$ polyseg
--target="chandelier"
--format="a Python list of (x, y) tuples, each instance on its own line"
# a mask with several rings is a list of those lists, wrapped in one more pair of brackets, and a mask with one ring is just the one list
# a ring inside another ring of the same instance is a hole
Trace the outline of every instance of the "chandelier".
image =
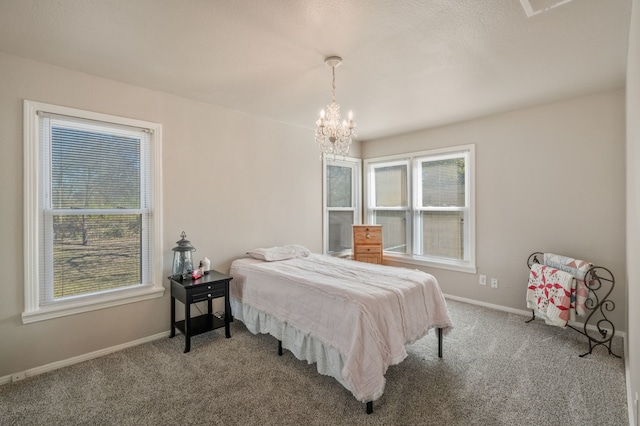
[(351, 110), (348, 115), (348, 120), (341, 121), (340, 106), (335, 100), (335, 68), (341, 64), (342, 59), (336, 56), (332, 56), (325, 59), (325, 64), (332, 67), (333, 80), (332, 87), (332, 102), (325, 109), (321, 110), (320, 117), (316, 122), (316, 126), (315, 139), (322, 152), (321, 156), (328, 155), (334, 158), (336, 155), (345, 156), (349, 153), (349, 148), (352, 141), (352, 136), (356, 136), (354, 129), (356, 126)]

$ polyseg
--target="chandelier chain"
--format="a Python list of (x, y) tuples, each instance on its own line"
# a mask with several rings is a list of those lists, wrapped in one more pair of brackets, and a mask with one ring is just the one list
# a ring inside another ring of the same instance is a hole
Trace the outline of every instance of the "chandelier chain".
[(335, 65), (333, 65), (332, 68), (332, 76), (333, 74), (332, 81), (332, 102), (335, 102), (336, 83), (335, 76)]

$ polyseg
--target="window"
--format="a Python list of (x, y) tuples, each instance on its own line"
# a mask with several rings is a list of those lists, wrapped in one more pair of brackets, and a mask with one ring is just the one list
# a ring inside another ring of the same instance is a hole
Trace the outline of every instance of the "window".
[(361, 160), (350, 158), (339, 160), (332, 160), (325, 158), (324, 163), (324, 212), (323, 216), (324, 226), (324, 253), (338, 255), (349, 253), (352, 247), (353, 240), (352, 225), (359, 223), (361, 218), (360, 213), (361, 209), (360, 198), (360, 178)]
[(464, 146), (390, 157), (372, 159), (365, 161), (367, 190), (366, 195), (366, 216), (369, 223), (383, 225), (383, 241), (385, 254), (396, 260), (475, 273), (474, 210), (473, 170), (474, 164), (474, 145)]
[(33, 102), (25, 101), (25, 271), (26, 281), (24, 323), (32, 322), (163, 295), (161, 252), (160, 167), (161, 125)]
[(407, 224), (410, 219), (410, 211), (409, 202), (410, 198), (408, 181), (409, 171), (409, 163), (406, 159), (401, 161), (383, 163), (376, 165), (371, 165), (372, 183), (371, 181), (372, 198), (369, 223), (382, 225), (383, 233), (383, 245), (385, 251), (400, 253), (409, 253), (407, 242), (411, 240), (407, 234)]

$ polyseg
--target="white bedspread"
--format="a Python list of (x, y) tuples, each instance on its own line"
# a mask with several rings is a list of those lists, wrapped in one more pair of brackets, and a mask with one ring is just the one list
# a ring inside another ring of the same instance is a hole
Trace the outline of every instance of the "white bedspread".
[[(320, 341), (324, 345), (339, 352), (342, 360), (340, 377), (335, 377), (362, 402), (373, 401), (382, 395), (385, 383), (384, 374), (389, 366), (400, 362), (407, 356), (405, 345), (422, 337), (432, 328), (442, 328), (445, 335), (451, 328), (446, 303), (435, 278), (421, 271), (370, 264), (313, 254), (307, 257), (275, 262), (265, 262), (248, 258), (234, 261), (231, 267), (231, 300), (236, 307), (239, 301), (246, 308), (263, 312), (273, 317), (283, 326), (289, 326)], [(271, 333), (277, 338), (282, 339), (282, 333)]]

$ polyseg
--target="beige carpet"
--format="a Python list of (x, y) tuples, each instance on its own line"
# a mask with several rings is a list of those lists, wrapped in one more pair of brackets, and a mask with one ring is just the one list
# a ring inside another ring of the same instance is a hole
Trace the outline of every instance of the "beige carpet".
[[(223, 329), (193, 338), (191, 352), (183, 355), (184, 339), (182, 335), (142, 345), (59, 370), (0, 387), (0, 424), (7, 425), (393, 425), (628, 425), (624, 361), (611, 356), (602, 347), (583, 359), (577, 356), (587, 350), (586, 339), (574, 331), (547, 326), (539, 320), (527, 325), (524, 317), (449, 300), (449, 309), (455, 329), (444, 340), (444, 359), (437, 359), (437, 341), (434, 332), (408, 347), (409, 358), (387, 371), (385, 393), (374, 405), (374, 414), (365, 415), (365, 407), (332, 378), (319, 375), (314, 366), (298, 360), (288, 352), (278, 358), (276, 340), (269, 336), (253, 336), (238, 320), (232, 324), (232, 339), (225, 339)], [(616, 337), (613, 348), (616, 353), (623, 354), (622, 341)]]

